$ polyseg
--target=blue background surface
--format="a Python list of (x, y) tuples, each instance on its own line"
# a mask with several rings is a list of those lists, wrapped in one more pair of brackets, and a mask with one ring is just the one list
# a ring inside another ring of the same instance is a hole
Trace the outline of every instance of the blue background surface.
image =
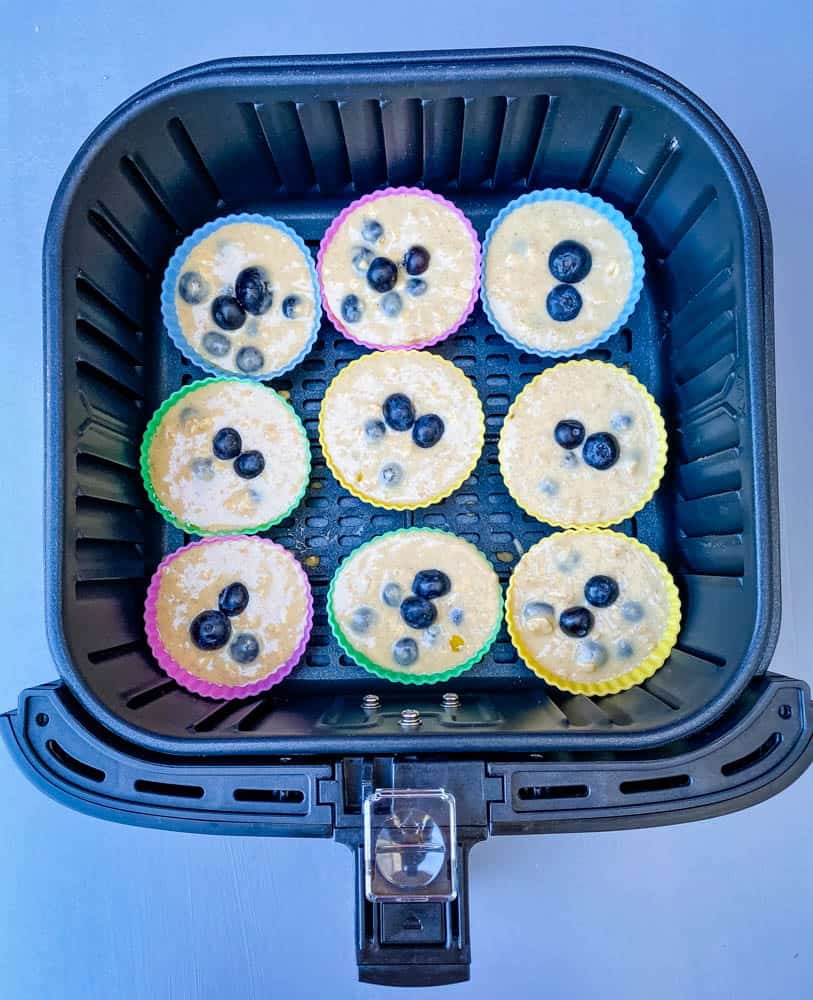
[[(457, 0), (380, 5), (312, 1), (220, 4), (183, 0), (129, 3), (5, 0), (0, 37), (0, 217), (6, 227), (0, 282), (3, 351), (0, 369), (2, 571), (0, 581), (4, 636), (0, 676), (0, 709), (13, 706), (19, 689), (54, 677), (43, 628), (40, 252), (47, 212), (60, 177), (77, 147), (109, 110), (148, 82), (186, 64), (231, 55), (574, 43), (621, 51), (664, 69), (701, 95), (727, 121), (750, 155), (766, 192), (775, 236), (777, 353), (782, 503), (784, 621), (773, 669), (813, 680), (810, 646), (803, 624), (813, 601), (810, 567), (810, 381), (813, 354), (810, 306), (810, 206), (813, 201), (810, 54), (813, 20), (808, 0), (761, 2), (582, 0), (576, 4)], [(58, 807), (28, 784), (0, 750), (0, 997), (17, 1000), (313, 997), (368, 998), (384, 991), (355, 983), (351, 855), (334, 843), (220, 838), (164, 833), (103, 823)], [(473, 982), (441, 990), (441, 996), (704, 998), (811, 997), (813, 975), (810, 929), (813, 892), (813, 774), (808, 773), (779, 797), (743, 813), (682, 827), (608, 834), (490, 840), (471, 855)]]

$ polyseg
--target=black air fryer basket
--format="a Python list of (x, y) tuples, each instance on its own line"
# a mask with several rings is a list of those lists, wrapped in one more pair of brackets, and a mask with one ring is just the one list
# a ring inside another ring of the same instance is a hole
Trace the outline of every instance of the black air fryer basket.
[[(1, 725), (12, 752), (41, 788), (75, 808), (131, 823), (216, 833), (337, 837), (357, 854), (357, 953), (362, 979), (391, 984), (433, 984), (468, 978), (467, 848), (487, 835), (628, 827), (706, 817), (763, 799), (791, 782), (811, 760), (809, 691), (802, 682), (765, 674), (780, 626), (770, 227), (764, 200), (750, 165), (728, 130), (700, 101), (671, 79), (629, 59), (589, 50), (551, 48), (478, 52), (229, 60), (182, 71), (143, 90), (102, 123), (73, 161), (55, 198), (44, 246), (47, 448), (48, 626), (61, 681), (25, 692)], [(154, 513), (138, 478), (138, 446), (148, 416), (173, 390), (205, 374), (181, 357), (162, 329), (158, 292), (166, 261), (185, 235), (214, 217), (241, 210), (270, 213), (296, 228), (313, 252), (330, 221), (352, 198), (386, 184), (424, 184), (457, 202), (482, 235), (499, 207), (525, 190), (555, 186), (585, 189), (613, 203), (631, 219), (644, 245), (648, 278), (629, 325), (588, 355), (626, 366), (651, 389), (666, 416), (671, 459), (656, 498), (619, 528), (658, 550), (676, 576), (684, 608), (681, 634), (667, 665), (640, 687), (600, 699), (552, 690), (520, 664), (505, 631), (483, 662), (451, 683), (420, 689), (379, 682), (344, 657), (329, 634), (324, 607), (327, 584), (341, 559), (370, 536), (412, 524), (452, 529), (480, 545), (505, 583), (519, 552), (550, 531), (515, 507), (497, 472), (496, 440), (510, 401), (549, 362), (514, 349), (491, 329), (479, 307), (456, 335), (434, 349), (470, 374), (486, 406), (487, 442), (477, 470), (453, 497), (417, 513), (374, 510), (339, 487), (326, 468), (315, 433), (321, 397), (336, 371), (363, 352), (324, 322), (314, 352), (274, 387), (287, 390), (312, 440), (314, 475), (301, 508), (269, 533), (304, 561), (315, 595), (314, 631), (303, 663), (279, 689), (245, 701), (210, 702), (181, 688), (158, 669), (145, 642), (142, 617), (147, 581), (161, 557), (188, 539)]]

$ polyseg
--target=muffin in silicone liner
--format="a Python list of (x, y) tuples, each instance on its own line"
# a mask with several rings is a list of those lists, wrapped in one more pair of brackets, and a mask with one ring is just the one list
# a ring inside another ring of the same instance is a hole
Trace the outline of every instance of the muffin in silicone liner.
[(212, 374), (231, 374), (245, 379), (268, 380), (290, 370), (301, 361), (314, 345), (321, 321), (321, 300), (315, 267), (307, 246), (295, 231), (277, 219), (257, 214), (236, 214), (212, 221), (196, 230), (176, 249), (164, 274), (161, 293), (161, 310), (167, 333), (184, 356)]
[(484, 240), (481, 298), (488, 320), (503, 337), (519, 349), (544, 356), (561, 357), (591, 350), (617, 332), (632, 314), (643, 288), (644, 260), (640, 242), (630, 223), (619, 211), (601, 199), (582, 192), (557, 188), (530, 192), (510, 202), (493, 220)]
[(140, 452), (140, 470), (147, 494), (163, 518), (187, 533), (204, 535), (260, 532), (278, 523), (294, 510), (304, 496), (310, 476), (310, 447), (304, 428), (293, 408), (272, 389), (261, 384), (233, 378), (213, 378), (191, 383), (172, 394), (153, 415), (146, 429)]
[(483, 409), (477, 392), (466, 374), (450, 362), (429, 352), (390, 351), (367, 354), (349, 364), (335, 377), (325, 393), (319, 416), (319, 439), (328, 466), (341, 485), (361, 499), (376, 506), (399, 510), (414, 509), (435, 503), (458, 489), (472, 472), (482, 450), (485, 432)]
[(510, 578), (506, 601), (506, 617), (509, 633), (518, 653), (530, 670), (547, 682), (569, 693), (599, 696), (616, 693), (645, 681), (663, 665), (676, 641), (680, 626), (680, 599), (671, 574), (658, 556), (638, 540), (610, 530), (580, 529), (556, 533), (539, 541), (523, 555)]
[(470, 315), (477, 300), (480, 277), (481, 249), (477, 236), (467, 217), (447, 199), (425, 189), (403, 187), (386, 189), (363, 196), (344, 209), (326, 231), (316, 258), (325, 311), (337, 329), (357, 344), (380, 349), (427, 347), (453, 334)]
[(476, 664), (490, 648), (501, 627), (502, 593), (498, 577), (482, 553), (467, 540), (442, 530), (412, 527), (385, 533), (360, 546), (343, 561), (331, 581), (327, 601), (328, 624), (342, 649), (360, 666), (382, 679), (409, 684), (430, 684), (454, 678)]
[(647, 389), (632, 375), (615, 365), (592, 360), (578, 360), (554, 365), (534, 378), (515, 399), (503, 423), (498, 448), (500, 468), (508, 491), (520, 507), (534, 517), (558, 527), (606, 527), (632, 516), (653, 497), (665, 469), (667, 446), (666, 429), (660, 410)]
[(269, 689), (289, 675), (303, 655), (312, 629), (313, 605), (310, 586), (303, 568), (290, 552), (268, 539), (238, 535), (192, 542), (165, 557), (150, 580), (145, 607), (145, 624), (148, 643), (161, 668), (181, 685), (202, 696), (214, 698), (245, 698)]

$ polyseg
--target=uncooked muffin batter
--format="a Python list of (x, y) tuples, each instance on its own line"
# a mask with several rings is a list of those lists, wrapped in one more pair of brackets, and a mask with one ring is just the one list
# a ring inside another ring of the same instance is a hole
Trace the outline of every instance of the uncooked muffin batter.
[(308, 590), (294, 557), (280, 548), (257, 538), (226, 538), (183, 550), (162, 571), (156, 609), (157, 630), (168, 652), (184, 670), (208, 682), (232, 686), (246, 685), (272, 673), (288, 661), (303, 638), (307, 622)]
[(478, 279), (476, 237), (458, 214), (448, 205), (421, 194), (392, 194), (370, 201), (350, 212), (323, 248), (319, 262), (324, 298), (342, 328), (352, 337), (372, 347), (412, 346), (432, 341), (459, 323), (467, 311)]
[(582, 360), (556, 365), (538, 376), (518, 395), (505, 420), (499, 443), (500, 466), (509, 492), (525, 510), (544, 521), (561, 525), (613, 524), (630, 515), (647, 500), (662, 472), (665, 458), (665, 428), (657, 407), (642, 385), (624, 370), (606, 363)]
[[(631, 292), (633, 277), (633, 255), (619, 228), (592, 207), (568, 201), (554, 199), (525, 203), (507, 214), (488, 240), (485, 265), (484, 295), (496, 321), (508, 334), (532, 350), (543, 352), (572, 351), (594, 340), (617, 319)], [(578, 248), (563, 249), (558, 260), (551, 256), (556, 247), (575, 242)]]
[(327, 462), (336, 475), (357, 496), (377, 505), (391, 507), (421, 507), (449, 494), (471, 471), (479, 458), (484, 436), (483, 414), (479, 398), (470, 380), (454, 364), (427, 352), (377, 352), (358, 359), (338, 374), (326, 393), (320, 415), (320, 429)]
[(334, 617), (349, 646), (389, 671), (426, 675), (444, 672), (483, 654), (493, 638), (501, 610), (501, 590), (497, 576), (482, 554), (470, 543), (452, 534), (424, 529), (413, 529), (386, 534), (353, 552), (342, 564), (334, 577), (330, 605)]
[(538, 666), (567, 681), (595, 683), (616, 677), (640, 665), (665, 637), (670, 649), (677, 635), (666, 635), (670, 614), (670, 600), (677, 601), (677, 593), (662, 564), (648, 548), (625, 536), (611, 531), (594, 532), (560, 532), (542, 540), (522, 556), (512, 576), (506, 607), (509, 627), (531, 669)]
[(303, 491), (310, 473), (309, 447), (301, 423), (292, 408), (272, 390), (260, 384), (236, 380), (222, 379), (205, 381), (168, 408), (154, 434), (149, 450), (149, 472), (153, 488), (160, 502), (179, 520), (207, 532), (239, 530), (275, 522), (287, 513)]
[(313, 272), (302, 250), (287, 233), (271, 225), (257, 222), (236, 222), (222, 226), (194, 246), (179, 271), (174, 302), (182, 333), (193, 349), (210, 364), (225, 371), (255, 378), (266, 378), (283, 369), (306, 349), (315, 336), (318, 321)]

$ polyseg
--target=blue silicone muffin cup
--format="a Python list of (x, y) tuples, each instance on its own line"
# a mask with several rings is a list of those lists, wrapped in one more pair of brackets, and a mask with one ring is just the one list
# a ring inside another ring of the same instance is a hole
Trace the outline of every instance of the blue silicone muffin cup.
[[(642, 291), (645, 271), (642, 247), (635, 231), (623, 214), (602, 199), (580, 191), (561, 188), (550, 188), (527, 193), (511, 201), (494, 218), (487, 231), (483, 245), (483, 250), (480, 292), (483, 309), (491, 325), (507, 341), (522, 351), (533, 353), (539, 356), (557, 358), (577, 355), (596, 347), (620, 330), (634, 310)], [(526, 204), (553, 200), (567, 201), (586, 206), (603, 215), (620, 231), (631, 251), (633, 260), (633, 277), (629, 295), (613, 323), (593, 339), (570, 349), (556, 351), (539, 349), (515, 337), (501, 326), (494, 316), (489, 305), (486, 284), (486, 273), (489, 249), (494, 234), (506, 217), (516, 209)]]
[[(320, 327), (322, 315), (322, 303), (316, 269), (311, 255), (304, 241), (291, 227), (271, 217), (253, 213), (240, 213), (226, 216), (212, 221), (198, 228), (179, 245), (172, 256), (164, 274), (161, 291), (161, 311), (166, 330), (170, 338), (185, 357), (209, 373), (219, 376), (223, 375), (255, 381), (268, 381), (289, 371), (301, 362), (313, 347)], [(193, 248), (220, 228), (235, 223), (257, 223), (274, 227), (289, 236), (303, 255), (307, 262), (314, 299), (314, 318), (312, 331), (302, 350), (281, 368), (251, 374), (220, 367), (194, 349), (187, 340), (182, 330), (175, 306), (175, 291), (180, 271)]]

